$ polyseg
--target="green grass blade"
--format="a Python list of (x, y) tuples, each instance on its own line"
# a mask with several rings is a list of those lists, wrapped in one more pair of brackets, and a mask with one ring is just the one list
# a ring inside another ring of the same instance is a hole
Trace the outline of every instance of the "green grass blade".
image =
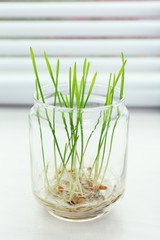
[(85, 58), (83, 66), (83, 76), (85, 76), (86, 67), (87, 59)]
[(83, 107), (85, 108), (87, 103), (92, 91), (97, 75), (97, 71), (94, 75), (94, 76), (92, 80), (88, 94), (85, 102)]
[(74, 65), (73, 79), (72, 86), (71, 99), (71, 107), (73, 108), (74, 101), (74, 97), (76, 82), (76, 61)]
[[(121, 81), (121, 85), (120, 98), (121, 100), (123, 97), (124, 83), (124, 66), (123, 66), (122, 75)], [(124, 65), (124, 57), (123, 53), (121, 53), (122, 61), (122, 62)]]
[(32, 60), (34, 70), (36, 77), (37, 84), (39, 89), (43, 104), (44, 103), (45, 103), (44, 97), (43, 94), (40, 83), (38, 74), (35, 60), (34, 54), (32, 48), (30, 47), (31, 58)]
[(70, 105), (71, 108), (71, 100), (72, 102), (71, 97), (71, 90), (72, 92), (71, 85), (71, 66), (69, 69), (69, 91)]
[(108, 86), (107, 92), (105, 105), (109, 105), (107, 104), (108, 100), (108, 96), (110, 88), (111, 79), (112, 77), (112, 73), (110, 73), (109, 81)]
[(127, 62), (127, 60), (125, 60), (117, 76), (116, 81), (116, 85), (118, 81), (120, 76), (121, 75), (124, 68)]
[(65, 159), (66, 155), (68, 146), (67, 147), (67, 143), (65, 143), (64, 153), (63, 157), (65, 161)]
[(38, 86), (37, 79), (36, 81), (36, 97), (38, 101), (39, 99)]
[(116, 74), (114, 73), (113, 81), (113, 85), (111, 91), (111, 99), (110, 104), (113, 104), (114, 97), (114, 93), (115, 87), (117, 83), (116, 82)]
[(59, 69), (59, 58), (57, 61), (56, 74), (56, 82), (58, 82)]
[[(85, 88), (84, 90), (85, 86), (84, 85), (85, 77), (86, 69), (87, 59), (85, 58), (83, 66), (83, 74), (80, 85), (80, 91), (79, 89), (80, 97), (82, 92), (82, 98), (84, 93)], [(81, 107), (83, 106), (82, 101), (81, 99), (81, 105), (80, 103)]]
[(87, 66), (86, 75), (85, 82), (86, 82), (88, 75), (90, 66), (90, 62), (88, 62)]
[(69, 107), (69, 101), (67, 95), (66, 96), (66, 102), (68, 109)]
[(67, 106), (67, 104), (61, 91), (60, 94), (60, 95), (65, 106), (66, 108)]
[(103, 182), (105, 175), (106, 172), (108, 167), (110, 157), (112, 148), (114, 134), (118, 120), (120, 116), (118, 116), (113, 127), (112, 133), (111, 136), (110, 144), (109, 151), (107, 159), (106, 165), (104, 169), (104, 171), (102, 177), (101, 184)]
[(76, 136), (75, 139), (74, 143), (69, 154), (65, 163), (66, 166), (70, 158), (73, 154), (78, 140), (79, 136)]
[(110, 87), (108, 92), (107, 105), (110, 105), (111, 101), (111, 87)]
[(83, 84), (84, 82), (84, 78), (83, 75), (80, 83), (79, 94), (81, 96)]
[(50, 63), (49, 62), (46, 52), (44, 51), (45, 58), (48, 70), (51, 77), (53, 83), (56, 88), (56, 84), (53, 74)]
[[(56, 90), (58, 87), (58, 83), (59, 69), (59, 58), (57, 61), (56, 74)], [(54, 107), (56, 105), (56, 101), (57, 91), (55, 91), (54, 102)]]
[[(123, 71), (124, 66), (125, 67), (127, 60), (125, 60), (117, 76), (115, 82), (115, 84), (114, 89)], [(112, 87), (112, 92), (114, 90)]]
[[(46, 62), (49, 73), (55, 88), (55, 94), (57, 95), (60, 107), (62, 107), (62, 105), (61, 101), (57, 87), (53, 74), (50, 63), (49, 62), (46, 52), (44, 52)], [(58, 63), (57, 72), (58, 74), (59, 69), (59, 65)]]
[[(85, 66), (85, 71), (83, 71), (83, 78), (84, 76), (83, 83), (82, 93), (81, 102), (81, 107), (83, 107), (84, 103), (84, 98), (86, 83), (89, 71), (90, 65), (89, 61), (87, 65), (87, 71)], [(86, 63), (83, 64), (86, 65)]]
[(76, 98), (77, 108), (80, 108), (80, 97), (78, 87), (77, 79), (75, 79), (75, 92)]

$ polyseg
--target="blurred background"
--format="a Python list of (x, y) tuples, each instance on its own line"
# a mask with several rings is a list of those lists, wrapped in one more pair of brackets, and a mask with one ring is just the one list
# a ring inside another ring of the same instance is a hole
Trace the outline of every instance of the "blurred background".
[(160, 1), (55, 1), (39, 1), (35, 2), (17, 1), (0, 1), (0, 105), (28, 105), (33, 104), (33, 94), (35, 87), (34, 75), (30, 55), (29, 47), (32, 46), (36, 56), (38, 70), (40, 74), (42, 83), (50, 82), (43, 54), (45, 50), (50, 58), (54, 70), (56, 59), (60, 57), (61, 73), (67, 68), (67, 61), (71, 62), (75, 60), (80, 64), (86, 56), (91, 63), (91, 70), (106, 73), (118, 71), (121, 65), (120, 55), (122, 51), (128, 60), (126, 67), (126, 79), (125, 84), (126, 102), (128, 106), (160, 106)]
[[(10, 239), (31, 240), (56, 239), (75, 240), (94, 240), (98, 239), (123, 240), (133, 239), (140, 240), (160, 239), (160, 176), (159, 172), (160, 166), (160, 1), (117, 1), (86, 1), (0, 1), (0, 170), (0, 239), (6, 240)], [(80, 68), (85, 56), (91, 63), (91, 72), (98, 71), (103, 81), (107, 81), (110, 72), (118, 72), (121, 65), (121, 51), (128, 61), (126, 66), (125, 85), (126, 102), (130, 115), (128, 147), (128, 165), (126, 194), (121, 204), (108, 215), (92, 222), (77, 224), (59, 221), (48, 215), (33, 199), (30, 180), (30, 164), (28, 120), (29, 109), (33, 104), (33, 94), (35, 90), (35, 78), (29, 50), (31, 45), (36, 57), (36, 61), (42, 85), (51, 83), (44, 58), (45, 49), (55, 71), (57, 57), (60, 59), (60, 71), (63, 76), (60, 81), (65, 80), (65, 75), (70, 63), (74, 63), (75, 59)]]

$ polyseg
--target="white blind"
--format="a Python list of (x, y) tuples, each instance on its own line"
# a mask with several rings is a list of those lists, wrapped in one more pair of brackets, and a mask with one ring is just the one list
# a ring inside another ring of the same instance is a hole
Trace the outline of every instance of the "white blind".
[(30, 56), (29, 47), (32, 46), (36, 56), (38, 68), (42, 82), (49, 81), (49, 78), (43, 55), (45, 49), (53, 64), (56, 62), (57, 57), (60, 58), (62, 73), (68, 66), (68, 62), (76, 61), (81, 64), (85, 56), (90, 60), (92, 64), (91, 71), (98, 71), (102, 73), (107, 73), (117, 71), (121, 64), (120, 54), (123, 50), (125, 56), (128, 60), (126, 68), (126, 79), (125, 83), (126, 91), (126, 101), (129, 106), (160, 106), (160, 1), (140, 1), (136, 2), (124, 1), (113, 2), (105, 1), (97, 1), (93, 2), (87, 1), (75, 2), (77, 1), (61, 2), (17, 2), (0, 2), (0, 104), (31, 104), (34, 87), (34, 75)]

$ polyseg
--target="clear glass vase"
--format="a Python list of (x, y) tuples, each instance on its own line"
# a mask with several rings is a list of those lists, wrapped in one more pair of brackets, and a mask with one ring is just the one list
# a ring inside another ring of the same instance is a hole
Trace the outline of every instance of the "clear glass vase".
[[(53, 106), (54, 96), (54, 90), (53, 86), (47, 86), (42, 89), (46, 100), (44, 105), (41, 100), (34, 99), (34, 105), (31, 109), (29, 114), (30, 132), (31, 169), (33, 193), (37, 200), (53, 215), (57, 217), (72, 221), (87, 221), (98, 217), (109, 211), (122, 197), (124, 193), (125, 187), (126, 159), (128, 127), (128, 111), (125, 105), (124, 98), (119, 101), (119, 89), (115, 90), (113, 105), (104, 106), (106, 91), (106, 84), (95, 83), (93, 90), (88, 103), (85, 109), (77, 109), (75, 105), (73, 109), (57, 106)], [(59, 85), (59, 90), (65, 95), (69, 95), (68, 84), (64, 83)]]

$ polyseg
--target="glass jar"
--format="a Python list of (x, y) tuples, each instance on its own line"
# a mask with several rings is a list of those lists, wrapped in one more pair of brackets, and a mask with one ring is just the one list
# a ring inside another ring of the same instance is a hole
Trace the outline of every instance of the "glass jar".
[[(54, 92), (54, 88), (50, 85), (43, 88), (43, 93), (46, 100), (45, 105), (41, 100), (34, 99), (34, 105), (31, 109), (29, 114), (30, 134), (31, 170), (33, 193), (37, 200), (54, 216), (71, 221), (85, 221), (97, 218), (107, 212), (122, 198), (125, 188), (126, 161), (128, 126), (128, 111), (125, 105), (124, 98), (119, 100), (120, 90), (115, 89), (113, 105), (104, 106), (107, 86), (103, 83), (95, 83), (88, 104), (85, 109), (77, 109), (75, 105), (72, 109), (58, 106), (53, 106)], [(69, 95), (68, 84), (64, 83), (59, 85), (59, 90), (65, 95)]]

